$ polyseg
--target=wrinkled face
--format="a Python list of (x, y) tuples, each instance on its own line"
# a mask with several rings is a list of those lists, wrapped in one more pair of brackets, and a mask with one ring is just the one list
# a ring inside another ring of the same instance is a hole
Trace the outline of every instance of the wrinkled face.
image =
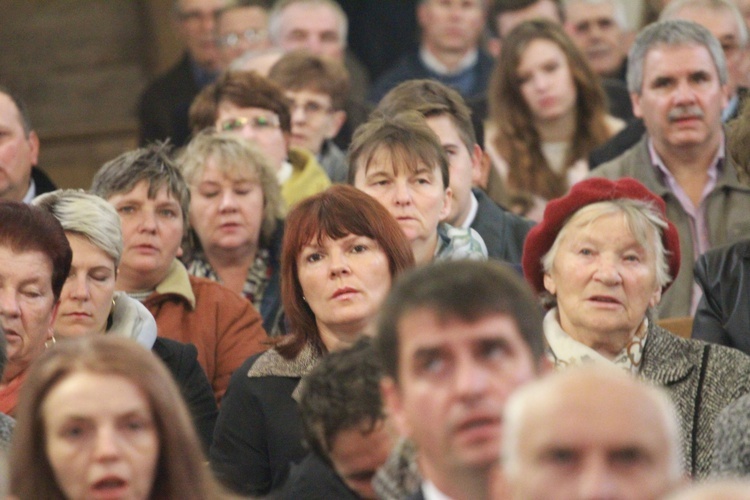
[(78, 371), (66, 377), (51, 389), (41, 407), (45, 435), (46, 453), (58, 484), (67, 498), (122, 498), (144, 500), (150, 498), (159, 456), (159, 439), (149, 403), (142, 391), (133, 383), (122, 376)]
[(302, 248), (297, 258), (298, 277), (305, 299), (315, 316), (317, 324), (322, 336), (330, 333), (339, 338), (350, 340), (361, 333), (373, 319), (391, 287), (391, 275), (387, 256), (377, 241), (365, 236), (351, 234), (335, 240), (325, 236), (318, 242), (310, 242)]
[(749, 27), (750, 25), (750, 0), (735, 0), (734, 4), (735, 3), (743, 15), (744, 18)]
[(471, 208), (471, 188), (474, 180), (481, 176), (481, 151), (477, 145), (470, 151), (462, 140), (454, 123), (448, 115), (433, 116), (426, 119), (428, 125), (438, 137), (448, 157), (450, 164), (450, 184), (452, 196), (450, 213), (447, 220), (451, 225), (460, 226), (465, 221)]
[(219, 56), (215, 39), (216, 20), (222, 8), (226, 6), (228, 0), (180, 0), (178, 4), (177, 21), (177, 29), (188, 51), (195, 61), (202, 66), (212, 70), (218, 69)]
[(166, 186), (159, 189), (154, 200), (148, 197), (148, 182), (144, 180), (138, 183), (130, 192), (113, 194), (107, 201), (117, 210), (121, 220), (124, 246), (120, 264), (120, 278), (125, 278), (125, 282), (118, 279), (117, 287), (127, 291), (150, 290), (165, 278), (174, 259), (182, 254), (180, 246), (184, 228), (182, 211), (179, 203), (168, 191)]
[(280, 23), (279, 46), (285, 51), (300, 49), (305, 49), (316, 55), (329, 57), (343, 62), (346, 41), (342, 37), (342, 33), (336, 13), (329, 6), (298, 3), (286, 7), (281, 14)]
[(502, 38), (507, 37), (510, 32), (518, 25), (525, 21), (536, 19), (545, 19), (553, 22), (560, 23), (561, 21), (557, 6), (555, 4), (554, 0), (538, 0), (538, 1), (524, 8), (505, 13), (498, 15), (495, 20), (498, 32)]
[(560, 47), (552, 41), (541, 39), (537, 39), (528, 44), (522, 55), (517, 71), (518, 78), (522, 95), (533, 116), (534, 122), (544, 122), (557, 119), (575, 113), (577, 93), (567, 57)]
[(431, 168), (423, 164), (414, 172), (410, 172), (405, 168), (394, 164), (392, 153), (383, 148), (375, 151), (367, 167), (360, 166), (355, 176), (354, 186), (372, 196), (388, 209), (397, 221), (411, 243), (420, 242), (436, 241), (438, 223), (447, 218), (450, 211), (450, 199), (452, 191), (444, 186), (438, 165)]
[(621, 391), (586, 384), (586, 387), (566, 387), (566, 392), (548, 393), (549, 397), (537, 402), (525, 417), (519, 429), (517, 455), (517, 475), (511, 480), (512, 498), (532, 500), (569, 500), (586, 498), (647, 499), (661, 498), (675, 482), (668, 434), (663, 417), (654, 403), (632, 389)]
[(723, 7), (715, 8), (700, 6), (688, 6), (676, 13), (675, 18), (696, 22), (706, 28), (720, 43), (726, 59), (730, 93), (733, 93), (738, 85), (747, 80), (746, 70), (747, 72), (746, 50), (740, 46), (740, 37), (739, 28), (731, 11)]
[(241, 108), (227, 101), (219, 103), (217, 118), (215, 125), (217, 130), (235, 133), (258, 146), (261, 150), (271, 161), (275, 168), (279, 169), (287, 157), (288, 139), (280, 127), (279, 116), (270, 110), (259, 108)]
[(417, 12), (418, 20), (422, 33), (422, 39), (425, 46), (437, 52), (452, 52), (463, 53), (476, 47), (484, 26), (485, 18), (482, 0), (428, 0), (419, 4)]
[(332, 101), (330, 96), (322, 93), (308, 90), (300, 90), (296, 91), (286, 91), (285, 93), (292, 103), (291, 111), (292, 131), (290, 142), (291, 146), (305, 149), (316, 155), (320, 154), (324, 141), (335, 137), (345, 120), (345, 113), (341, 111), (335, 111), (332, 106)]
[(0, 92), (0, 200), (22, 201), (29, 188), (31, 169), (38, 162), (39, 142), (36, 133), (32, 131), (27, 138), (17, 107), (7, 95)]
[(588, 345), (590, 340), (617, 334), (630, 339), (644, 319), (648, 307), (657, 306), (661, 296), (661, 289), (656, 280), (656, 257), (654, 248), (653, 235), (649, 234), (647, 249), (635, 239), (623, 214), (616, 213), (602, 216), (590, 223), (582, 226), (573, 218), (568, 223), (571, 227), (567, 234), (563, 236), (550, 273), (545, 275), (544, 284), (547, 291), (556, 296), (562, 329), (576, 340)]
[(387, 424), (383, 420), (370, 430), (369, 425), (361, 429), (356, 427), (339, 431), (333, 439), (332, 447), (328, 452), (328, 456), (332, 463), (336, 472), (346, 485), (362, 499), (376, 499), (377, 495), (372, 485), (372, 480), (376, 472), (386, 461), (395, 443), (395, 436)]
[(216, 250), (236, 251), (240, 249), (257, 250), (259, 242), (264, 210), (264, 197), (262, 188), (257, 179), (230, 177), (218, 169), (214, 158), (208, 158), (202, 173), (190, 186), (191, 197), (190, 212), (190, 222), (198, 237), (204, 250), (210, 253)]
[(5, 369), (4, 380), (8, 380), (26, 369), (31, 362), (44, 351), (46, 341), (51, 339), (53, 334), (52, 328), (57, 310), (57, 306), (52, 289), (52, 265), (49, 258), (40, 251), (15, 252), (5, 245), (0, 245), (0, 319), (6, 337), (8, 363)]
[(691, 148), (718, 148), (721, 136), (721, 111), (727, 103), (727, 87), (720, 84), (718, 73), (708, 50), (704, 46), (690, 45), (674, 46), (656, 46), (647, 53), (644, 61), (643, 81), (641, 94), (631, 93), (634, 115), (642, 118), (658, 152)]
[(59, 310), (54, 326), (55, 334), (60, 337), (69, 338), (105, 332), (108, 317), (112, 308), (112, 300), (115, 289), (116, 277), (116, 270), (113, 258), (86, 238), (73, 233), (66, 233), (73, 255), (71, 270), (62, 290)]
[(613, 2), (590, 3), (583, 1), (569, 3), (566, 7), (566, 26), (571, 37), (583, 53), (593, 70), (602, 76), (613, 75), (620, 69), (625, 57), (622, 37), (623, 33), (615, 18), (615, 7)]
[(535, 367), (530, 349), (522, 338), (514, 318), (504, 314), (495, 314), (471, 323), (456, 319), (442, 320), (430, 309), (418, 309), (404, 315), (398, 323), (399, 349), (398, 382), (386, 378), (382, 385), (385, 402), (402, 435), (410, 437), (420, 450), (421, 464), (429, 478), (449, 477), (456, 472), (488, 470), (498, 462), (502, 430), (501, 415), (507, 398), (517, 388), (535, 377)]
[(235, 59), (247, 51), (263, 50), (270, 46), (267, 30), (268, 15), (265, 10), (257, 6), (249, 6), (245, 7), (236, 7), (222, 13), (217, 22), (216, 33), (219, 43), (222, 66), (227, 67)]

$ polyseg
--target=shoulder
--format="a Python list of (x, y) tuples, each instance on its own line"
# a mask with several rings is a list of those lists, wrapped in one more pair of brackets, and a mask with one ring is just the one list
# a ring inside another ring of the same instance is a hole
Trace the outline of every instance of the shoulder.
[(631, 147), (615, 158), (600, 165), (591, 171), (590, 176), (594, 177), (619, 178), (625, 174), (629, 174), (633, 175), (644, 171), (650, 164), (648, 153), (646, 135), (641, 140)]
[(11, 417), (3, 413), (0, 413), (0, 450), (8, 451), (9, 450), (15, 424), (15, 420)]
[(436, 256), (436, 260), (458, 260), (462, 259), (479, 260), (486, 260), (488, 254), (486, 245), (484, 241), (477, 231), (471, 228), (460, 228), (452, 226), (446, 223), (440, 223), (437, 228), (439, 241)]
[(189, 59), (187, 54), (186, 54), (163, 74), (159, 75), (148, 85), (144, 91), (144, 96), (151, 94), (159, 94), (174, 88), (175, 87), (182, 87), (195, 86), (191, 72)]
[(227, 288), (221, 284), (209, 279), (190, 275), (189, 280), (196, 299), (196, 308), (200, 307), (200, 303), (209, 303), (223, 307), (238, 307), (245, 308), (249, 303), (247, 300)]
[(696, 272), (696, 276), (713, 277), (718, 277), (726, 274), (726, 277), (733, 278), (739, 278), (750, 269), (744, 261), (750, 257), (750, 238), (746, 240), (712, 249), (699, 256), (695, 266)]

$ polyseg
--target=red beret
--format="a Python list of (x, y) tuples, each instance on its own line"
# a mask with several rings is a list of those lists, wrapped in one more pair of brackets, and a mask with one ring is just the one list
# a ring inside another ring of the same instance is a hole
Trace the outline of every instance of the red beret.
[[(572, 215), (582, 207), (596, 202), (623, 199), (641, 200), (652, 204), (661, 214), (669, 226), (662, 232), (662, 241), (667, 252), (667, 260), (672, 281), (677, 276), (680, 265), (680, 256), (679, 235), (677, 229), (667, 218), (665, 201), (650, 191), (637, 180), (630, 178), (622, 178), (616, 181), (600, 178), (590, 178), (574, 184), (567, 195), (551, 201), (546, 206), (542, 221), (530, 230), (525, 241), (522, 259), (522, 265), (525, 278), (538, 293), (545, 291), (543, 282), (544, 272), (541, 260), (551, 247), (561, 229)], [(668, 289), (669, 283), (663, 290)]]

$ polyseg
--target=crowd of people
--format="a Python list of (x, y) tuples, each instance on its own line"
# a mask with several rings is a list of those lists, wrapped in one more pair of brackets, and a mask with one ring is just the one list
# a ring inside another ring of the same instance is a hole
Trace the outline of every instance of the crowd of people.
[(629, 25), (622, 0), (417, 0), (414, 5), (419, 43), (377, 76), (347, 46), (349, 3), (330, 0), (175, 0), (173, 15), (186, 51), (179, 63), (144, 89), (138, 111), (141, 146), (103, 164), (87, 189), (58, 189), (38, 165), (41, 145), (21, 95), (0, 85), (0, 498), (417, 499), (750, 498), (750, 153), (750, 105), (743, 102), (750, 83), (750, 2), (738, 0), (664, 0), (649, 2), (643, 28)]

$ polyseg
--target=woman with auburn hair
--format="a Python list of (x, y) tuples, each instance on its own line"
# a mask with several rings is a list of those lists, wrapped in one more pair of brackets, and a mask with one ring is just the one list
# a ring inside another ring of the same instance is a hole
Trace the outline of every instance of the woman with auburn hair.
[(401, 228), (384, 207), (368, 195), (350, 186), (336, 185), (299, 203), (288, 215), (281, 260), (282, 278), (282, 301), (289, 333), (278, 339), (271, 350), (248, 359), (233, 375), (220, 411), (210, 457), (219, 478), (238, 493), (245, 495), (265, 495), (282, 484), (292, 462), (301, 459), (307, 453), (302, 444), (302, 427), (294, 395), (300, 381), (326, 353), (350, 346), (362, 335), (371, 333), (374, 319), (396, 276), (415, 264), (411, 248)]
[(223, 497), (204, 461), (199, 442), (186, 407), (169, 372), (149, 351), (128, 339), (110, 336), (90, 336), (61, 343), (41, 355), (30, 371), (22, 392), (11, 455), (11, 493), (20, 499), (43, 498), (84, 498), (110, 495), (119, 498), (155, 499), (159, 498), (210, 499)]
[(589, 66), (583, 56), (560, 26), (548, 21), (536, 20), (523, 23), (513, 30), (504, 42), (488, 91), (490, 117), (486, 127), (486, 147), (495, 167), (510, 191), (514, 210), (539, 222), (546, 201), (565, 195), (573, 184), (583, 179), (589, 173), (587, 159), (590, 152), (624, 127), (622, 121), (607, 114), (606, 100), (598, 77)]

